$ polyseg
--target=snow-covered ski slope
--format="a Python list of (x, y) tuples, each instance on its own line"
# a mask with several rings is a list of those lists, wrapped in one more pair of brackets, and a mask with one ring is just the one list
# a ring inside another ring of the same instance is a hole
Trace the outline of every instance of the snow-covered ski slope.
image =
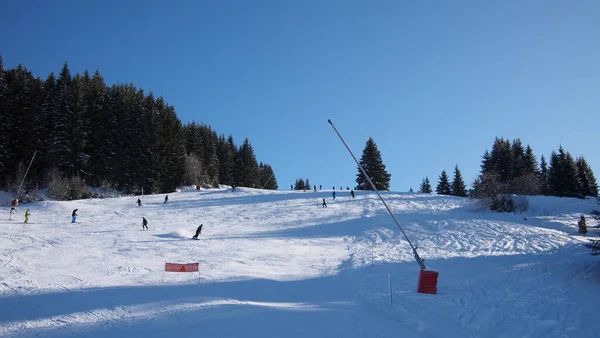
[[(582, 243), (600, 234), (588, 217), (589, 234), (577, 235), (577, 217), (598, 207), (594, 200), (529, 197), (530, 211), (523, 215), (490, 213), (475, 206), (467, 199), (423, 194), (384, 193), (384, 197), (427, 263), (427, 268), (439, 272), (438, 295), (416, 293), (419, 269), (405, 240), (375, 194), (360, 192), (352, 200), (347, 191), (338, 191), (335, 202), (329, 192), (266, 191), (238, 188), (233, 193), (229, 190), (185, 191), (169, 194), (169, 202), (164, 205), (164, 195), (143, 196), (143, 206), (136, 207), (137, 196), (64, 202), (48, 201), (19, 206), (18, 220), (8, 221), (8, 207), (0, 223), (0, 337), (471, 337), (600, 337), (597, 307), (600, 302), (600, 258), (591, 256)], [(200, 262), (200, 273), (163, 273), (165, 261), (177, 263)], [(199, 241), (190, 240), (200, 223), (205, 224)], [(30, 224), (22, 224), (25, 208), (31, 208)], [(71, 211), (78, 208), (78, 223), (71, 224)], [(392, 282), (393, 305), (388, 294), (388, 274)], [(142, 231), (142, 216), (149, 220), (149, 231)], [(327, 199), (328, 208), (321, 208), (322, 197)]]

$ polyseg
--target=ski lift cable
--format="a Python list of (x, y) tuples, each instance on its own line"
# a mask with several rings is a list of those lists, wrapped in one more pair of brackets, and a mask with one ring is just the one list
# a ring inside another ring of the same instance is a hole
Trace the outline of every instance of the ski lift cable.
[(422, 270), (425, 270), (425, 265), (424, 260), (419, 256), (416, 248), (409, 239), (396, 218), (387, 204), (373, 183), (370, 177), (369, 177), (352, 152), (339, 132), (330, 119), (328, 119), (328, 122), (332, 127), (358, 166), (358, 167), (380, 199), (389, 213), (404, 236), (406, 240), (412, 248), (414, 257), (417, 262)]

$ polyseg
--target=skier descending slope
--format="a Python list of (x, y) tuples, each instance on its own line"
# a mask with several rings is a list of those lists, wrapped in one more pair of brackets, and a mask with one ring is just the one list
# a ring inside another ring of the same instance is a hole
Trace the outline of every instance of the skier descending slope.
[(192, 238), (197, 240), (199, 235), (200, 235), (202, 230), (203, 224), (201, 224), (197, 229), (195, 234)]

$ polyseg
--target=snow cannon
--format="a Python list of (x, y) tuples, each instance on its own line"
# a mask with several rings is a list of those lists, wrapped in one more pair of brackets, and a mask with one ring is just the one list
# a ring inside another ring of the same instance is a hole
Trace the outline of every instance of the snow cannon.
[(420, 270), (418, 288), (417, 293), (437, 294), (437, 281), (439, 274), (438, 272), (430, 270)]
[(418, 255), (417, 248), (413, 245), (398, 221), (394, 214), (381, 195), (372, 180), (358, 160), (356, 158), (339, 132), (330, 119), (328, 119), (328, 123), (329, 123), (348, 151), (354, 160), (364, 177), (368, 182), (372, 189), (378, 196), (381, 201), (396, 224), (413, 251), (413, 255), (420, 268), (418, 292), (421, 293), (437, 294), (437, 284), (438, 272), (429, 270), (426, 270), (424, 260)]

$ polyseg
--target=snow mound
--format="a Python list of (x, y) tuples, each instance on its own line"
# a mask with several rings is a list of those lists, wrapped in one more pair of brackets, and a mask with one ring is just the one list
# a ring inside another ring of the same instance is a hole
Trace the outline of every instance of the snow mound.
[(172, 231), (168, 233), (164, 234), (160, 234), (156, 235), (157, 237), (164, 238), (190, 238), (195, 234), (188, 230), (179, 229), (179, 230)]

